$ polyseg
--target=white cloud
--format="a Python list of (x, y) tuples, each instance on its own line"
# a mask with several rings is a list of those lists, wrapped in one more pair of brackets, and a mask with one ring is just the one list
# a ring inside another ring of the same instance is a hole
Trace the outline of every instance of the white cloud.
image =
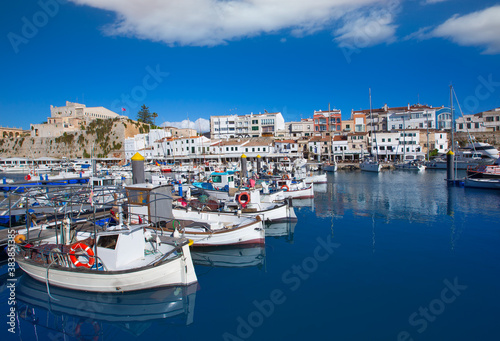
[(447, 1), (449, 0), (425, 0), (423, 4), (433, 4), (442, 2)]
[[(301, 36), (325, 29), (331, 29), (339, 24), (339, 19), (361, 10), (366, 11), (371, 7), (390, 6), (394, 3), (399, 3), (400, 0), (238, 0), (76, 0), (70, 0), (78, 4), (86, 5), (117, 13), (117, 20), (104, 28), (105, 34), (129, 36), (163, 42), (174, 45), (210, 46), (227, 43), (232, 40), (269, 33), (276, 33), (282, 30), (289, 30), (292, 35)], [(380, 33), (370, 41), (375, 43), (391, 37), (396, 26), (391, 25), (392, 17), (386, 21), (380, 22)], [(355, 38), (356, 30), (363, 21), (346, 22), (347, 27), (338, 33), (341, 41)], [(378, 20), (371, 16), (367, 17), (371, 20)]]
[(350, 46), (358, 48), (363, 48), (379, 44), (384, 42), (389, 43), (395, 41), (395, 33), (397, 26), (393, 24), (395, 7), (392, 11), (387, 8), (372, 10), (367, 13), (354, 12), (345, 16), (345, 25), (334, 32), (336, 36), (335, 40), (342, 46)]
[(210, 130), (210, 121), (206, 119), (200, 118), (193, 122), (193, 121), (184, 120), (180, 122), (171, 122), (167, 121), (163, 123), (159, 126), (164, 127), (189, 128), (194, 129), (199, 132), (201, 131), (202, 133), (211, 131)]
[(405, 41), (413, 39), (419, 40), (419, 41), (431, 38), (432, 37), (430, 33), (430, 32), (432, 29), (432, 27), (422, 27), (417, 31), (406, 36), (401, 40), (404, 40)]
[(448, 38), (460, 45), (465, 46), (476, 46), (485, 47), (484, 54), (496, 54), (500, 53), (500, 4), (489, 8), (462, 16), (455, 15), (433, 30), (429, 35), (436, 37)]

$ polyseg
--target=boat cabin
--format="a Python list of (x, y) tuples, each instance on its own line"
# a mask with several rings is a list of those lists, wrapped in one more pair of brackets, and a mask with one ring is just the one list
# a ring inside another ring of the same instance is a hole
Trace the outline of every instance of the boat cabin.
[(130, 264), (137, 260), (144, 258), (145, 241), (143, 229), (146, 225), (130, 225), (130, 229), (110, 230), (99, 233), (97, 241), (97, 252), (98, 256), (103, 262), (109, 270), (123, 269), (124, 265)]
[(136, 184), (125, 187), (129, 206), (129, 218), (131, 222), (150, 222), (155, 223), (166, 220), (173, 219), (172, 208), (172, 191), (173, 189), (171, 185)]
[(226, 188), (233, 188), (235, 187), (234, 182), (235, 172), (233, 171), (228, 171), (224, 172), (215, 172), (211, 173), (210, 178), (210, 183), (211, 181), (213, 187), (217, 189)]

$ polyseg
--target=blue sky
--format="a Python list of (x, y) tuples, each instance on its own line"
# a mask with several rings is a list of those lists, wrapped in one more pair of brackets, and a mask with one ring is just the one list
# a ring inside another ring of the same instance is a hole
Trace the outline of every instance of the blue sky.
[(282, 111), (286, 122), (312, 116), (314, 110), (325, 110), (329, 107), (341, 109), (344, 119), (350, 118), (351, 109), (366, 109), (369, 105), (368, 88), (372, 89), (373, 108), (420, 103), (436, 106), (449, 105), (449, 85), (453, 84), (464, 113), (470, 114), (500, 106), (500, 4), (494, 1), (442, 0), (224, 0), (143, 1), (89, 0), (2, 1), (1, 40), (0, 126), (29, 128), (30, 123), (42, 123), (50, 114), (49, 105), (61, 106), (68, 100), (118, 111), (124, 107), (129, 118), (135, 118), (140, 105), (145, 104), (159, 115), (157, 123), (208, 118), (213, 115)]

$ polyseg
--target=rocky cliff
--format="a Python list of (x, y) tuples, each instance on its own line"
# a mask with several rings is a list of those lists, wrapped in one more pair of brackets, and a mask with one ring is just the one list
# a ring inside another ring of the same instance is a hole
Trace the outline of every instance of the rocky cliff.
[(8, 138), (0, 139), (0, 157), (26, 157), (33, 158), (46, 157), (89, 158), (93, 148), (97, 157), (104, 158), (109, 157), (124, 158), (124, 142), (126, 138), (135, 136), (137, 134), (149, 132), (149, 125), (134, 121), (116, 118), (107, 120), (98, 119), (85, 126), (81, 127), (80, 131), (73, 133), (66, 133), (58, 137), (53, 138), (33, 137), (28, 136), (16, 138)]

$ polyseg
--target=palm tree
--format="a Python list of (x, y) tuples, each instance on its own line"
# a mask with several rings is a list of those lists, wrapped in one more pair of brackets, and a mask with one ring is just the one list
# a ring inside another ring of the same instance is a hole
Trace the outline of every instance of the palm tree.
[(157, 116), (159, 115), (155, 112), (152, 113), (153, 121), (153, 125), (156, 126), (155, 122), (155, 118), (159, 117)]

